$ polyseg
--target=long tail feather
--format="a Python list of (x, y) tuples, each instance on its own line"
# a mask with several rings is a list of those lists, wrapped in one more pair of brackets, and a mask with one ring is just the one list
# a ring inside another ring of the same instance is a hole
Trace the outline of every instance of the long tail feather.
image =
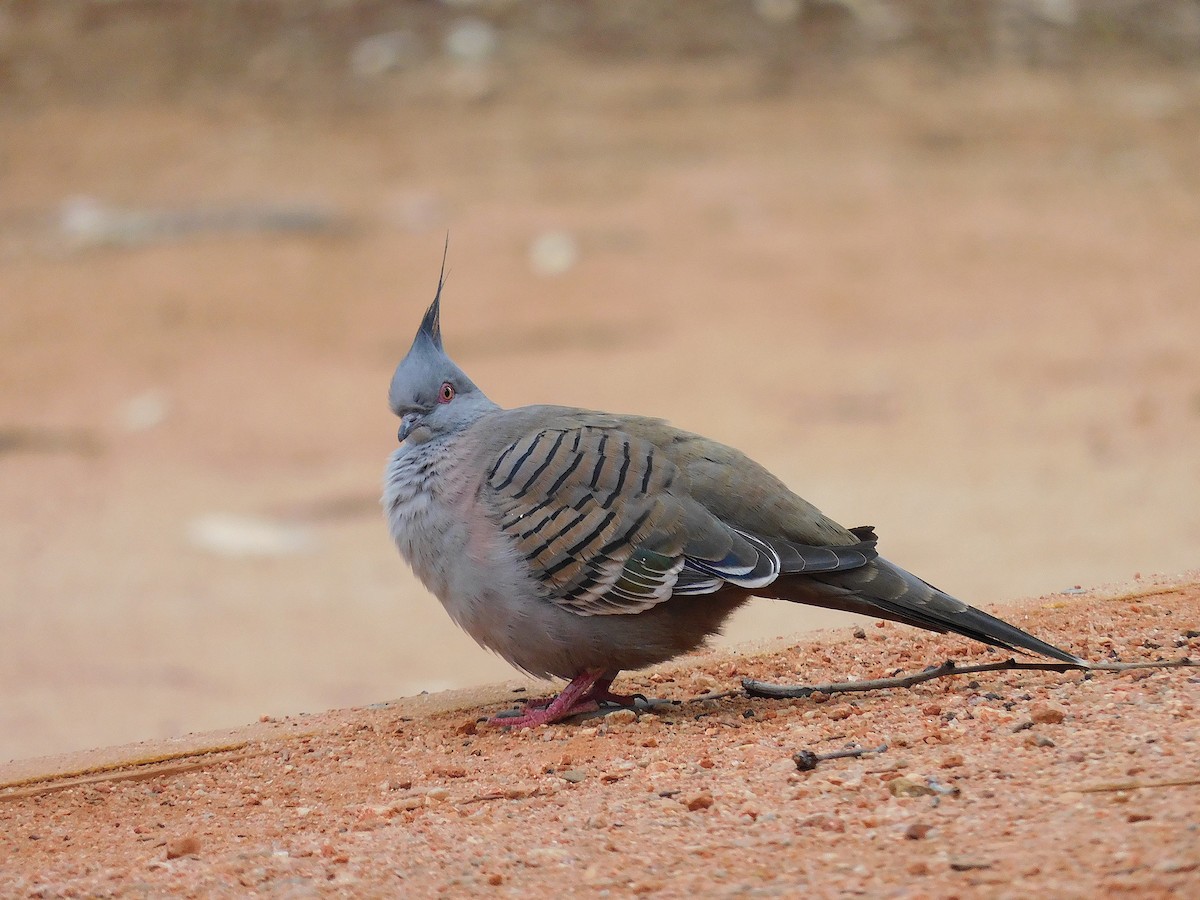
[(962, 602), (882, 558), (876, 559), (855, 570), (791, 579), (789, 586), (779, 585), (778, 596), (783, 599), (880, 617), (940, 633), (952, 632), (989, 645), (1012, 651), (1026, 651), (1062, 661), (1086, 665), (1085, 661), (1029, 634), (1012, 625)]

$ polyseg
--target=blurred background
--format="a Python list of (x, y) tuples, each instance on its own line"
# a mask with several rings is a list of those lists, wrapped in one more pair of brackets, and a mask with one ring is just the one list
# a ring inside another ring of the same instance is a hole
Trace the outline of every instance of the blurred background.
[[(451, 255), (443, 318), (448, 351), (502, 405), (554, 402), (656, 415), (745, 449), (843, 524), (875, 524), (884, 554), (976, 605), (1200, 565), (1200, 3), (1135, 0), (723, 0), (401, 0), (27, 0), (0, 3), (0, 760), (171, 734), (505, 678), (512, 671), (458, 631), (394, 552), (377, 502), (382, 469), (396, 441), (385, 389), (434, 291), (446, 232)], [(808, 608), (761, 602), (740, 613), (725, 640), (791, 633), (835, 620)]]

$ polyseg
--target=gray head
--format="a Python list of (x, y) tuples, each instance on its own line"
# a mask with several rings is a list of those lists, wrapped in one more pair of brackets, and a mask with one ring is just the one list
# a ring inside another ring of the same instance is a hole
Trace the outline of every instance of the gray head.
[(426, 312), (408, 353), (395, 370), (389, 390), (389, 406), (401, 420), (399, 440), (420, 443), (456, 432), (470, 425), (486, 412), (497, 408), (444, 352), (440, 324), (440, 297), (445, 281), (445, 256), (435, 298)]

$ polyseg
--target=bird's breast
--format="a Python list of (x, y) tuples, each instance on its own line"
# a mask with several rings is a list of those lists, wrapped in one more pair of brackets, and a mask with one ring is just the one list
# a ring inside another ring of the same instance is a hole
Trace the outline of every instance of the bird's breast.
[(414, 446), (402, 446), (392, 456), (385, 476), (383, 500), (391, 534), (400, 553), (423, 583), (440, 598), (444, 597), (452, 561), (460, 556), (467, 539), (465, 524), (460, 513), (461, 505), (458, 501), (461, 490), (459, 483), (454, 444), (449, 442), (428, 442)]

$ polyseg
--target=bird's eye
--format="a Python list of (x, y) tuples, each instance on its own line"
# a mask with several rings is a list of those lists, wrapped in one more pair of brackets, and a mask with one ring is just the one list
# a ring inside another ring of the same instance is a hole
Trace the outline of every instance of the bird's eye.
[(455, 388), (448, 382), (444, 382), (441, 386), (438, 397), (438, 402), (443, 404), (448, 403), (455, 397)]

